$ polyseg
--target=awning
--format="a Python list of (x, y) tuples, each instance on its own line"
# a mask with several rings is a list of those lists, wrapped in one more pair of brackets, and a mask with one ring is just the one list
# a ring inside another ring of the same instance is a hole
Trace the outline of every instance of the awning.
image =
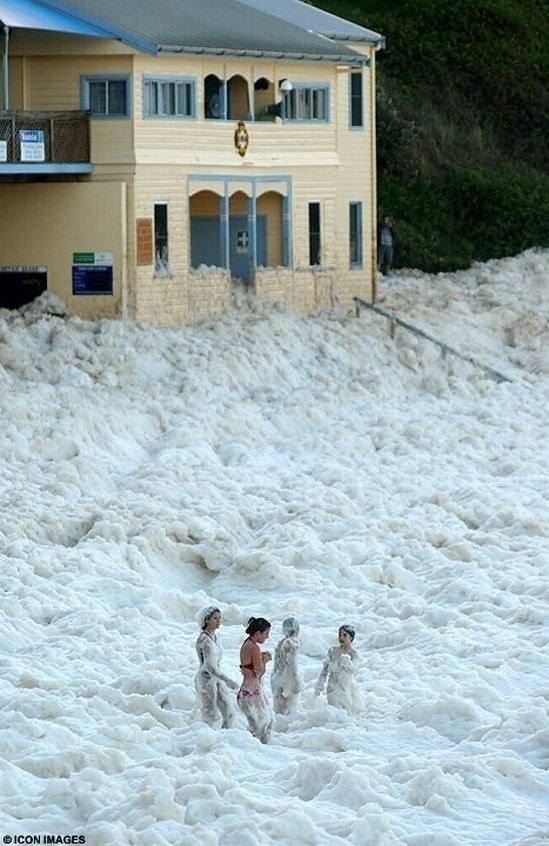
[(113, 38), (107, 32), (77, 19), (70, 15), (55, 11), (30, 0), (0, 0), (0, 22), (12, 29), (26, 29), (47, 30), (62, 33), (85, 35), (107, 38)]

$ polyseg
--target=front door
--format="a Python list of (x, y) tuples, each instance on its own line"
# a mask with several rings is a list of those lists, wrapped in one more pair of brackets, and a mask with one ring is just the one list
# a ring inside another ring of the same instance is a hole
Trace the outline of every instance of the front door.
[[(253, 268), (252, 264), (251, 247), (247, 217), (230, 217), (229, 235), (230, 239), (230, 264), (231, 276), (244, 282), (250, 282)], [(267, 218), (263, 215), (256, 217), (257, 246), (256, 253), (258, 266), (267, 266)]]

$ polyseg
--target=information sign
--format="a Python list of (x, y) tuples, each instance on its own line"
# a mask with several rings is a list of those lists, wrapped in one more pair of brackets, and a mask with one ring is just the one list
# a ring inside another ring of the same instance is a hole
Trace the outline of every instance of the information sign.
[(41, 130), (20, 130), (19, 134), (20, 146), (20, 160), (24, 162), (43, 162), (45, 159), (45, 155), (44, 132)]
[(113, 295), (113, 254), (105, 252), (74, 252), (73, 256), (72, 273), (72, 295)]

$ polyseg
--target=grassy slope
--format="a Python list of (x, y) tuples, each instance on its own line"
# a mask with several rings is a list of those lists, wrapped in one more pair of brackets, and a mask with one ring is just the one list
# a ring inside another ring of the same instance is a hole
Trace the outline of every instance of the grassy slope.
[(434, 271), (468, 266), (472, 260), (512, 254), (532, 245), (549, 246), (549, 63), (549, 11), (545, 0), (376, 0), (316, 0), (313, 4), (385, 34), (388, 48), (379, 54), (378, 129), (379, 210), (393, 214), (401, 237), (397, 263)]

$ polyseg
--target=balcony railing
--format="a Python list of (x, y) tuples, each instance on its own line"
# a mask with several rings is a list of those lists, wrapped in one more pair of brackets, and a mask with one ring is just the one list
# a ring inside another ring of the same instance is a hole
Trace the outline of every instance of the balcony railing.
[(29, 112), (25, 111), (0, 111), (0, 173), (34, 173), (63, 172), (84, 173), (91, 171), (90, 156), (90, 144), (89, 113), (85, 111)]

